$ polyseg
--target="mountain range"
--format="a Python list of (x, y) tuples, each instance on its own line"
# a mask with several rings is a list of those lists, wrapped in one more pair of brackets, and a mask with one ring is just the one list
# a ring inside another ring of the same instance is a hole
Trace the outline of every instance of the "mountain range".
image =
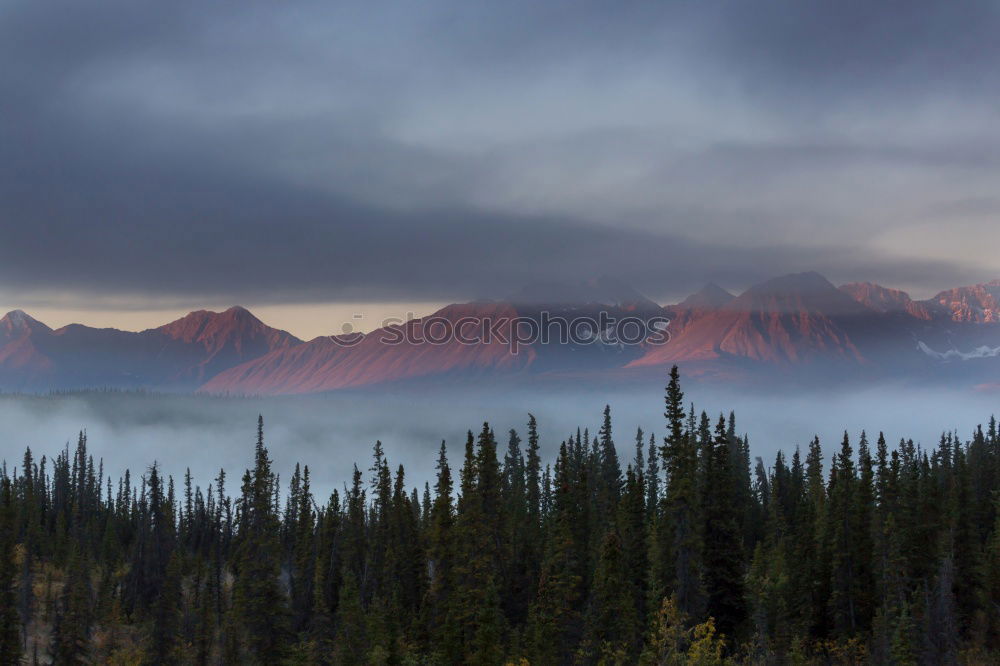
[[(449, 305), (430, 316), (351, 337), (322, 336), (306, 341), (265, 324), (241, 306), (221, 312), (197, 311), (162, 326), (138, 332), (71, 324), (55, 330), (18, 309), (0, 318), (0, 390), (34, 392), (96, 388), (131, 388), (227, 394), (298, 394), (410, 382), (476, 382), (543, 378), (572, 381), (623, 380), (661, 375), (664, 367), (675, 363), (703, 381), (765, 381), (812, 378), (870, 381), (887, 378), (916, 381), (936, 380), (981, 385), (993, 385), (1000, 360), (1000, 281), (945, 290), (928, 300), (914, 301), (905, 292), (866, 282), (835, 286), (816, 272), (782, 276), (757, 284), (737, 296), (712, 283), (676, 304), (661, 306), (620, 281), (603, 278), (572, 284), (531, 285), (502, 300)], [(602, 312), (618, 320), (628, 317), (649, 323), (656, 318), (669, 319), (669, 342), (626, 344), (619, 330), (582, 327), (572, 339), (561, 339), (556, 326), (551, 340), (530, 340), (513, 353), (508, 340), (556, 317), (597, 319)], [(493, 333), (470, 344), (445, 334), (484, 321)]]
[(94, 328), (74, 323), (55, 330), (18, 309), (0, 318), (0, 388), (19, 391), (68, 390), (99, 387), (122, 388), (154, 388), (166, 390), (194, 390), (220, 372), (280, 349), (303, 343), (290, 333), (267, 326), (244, 308), (234, 307), (220, 313), (200, 310), (160, 327), (139, 332), (123, 331), (111, 328)]

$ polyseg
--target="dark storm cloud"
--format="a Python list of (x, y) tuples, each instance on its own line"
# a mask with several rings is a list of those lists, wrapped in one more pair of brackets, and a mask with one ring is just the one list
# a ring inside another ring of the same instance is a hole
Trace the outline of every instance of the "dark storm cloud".
[(1000, 46), (995, 38), (1000, 6), (990, 0), (975, 0), (961, 4), (902, 0), (875, 2), (849, 0), (842, 2), (814, 3), (788, 2), (732, 3), (733, 12), (726, 15), (722, 47), (730, 57), (739, 57), (757, 80), (773, 86), (819, 87), (837, 95), (855, 95), (862, 89), (875, 89), (887, 94), (914, 93), (981, 92), (985, 87), (996, 93), (1000, 75), (986, 64), (1000, 55)]
[[(937, 257), (917, 245), (889, 258), (867, 241), (914, 218), (965, 214), (951, 202), (992, 202), (986, 187), (1000, 171), (990, 120), (999, 99), (995, 3), (614, 3), (386, 3), (246, 2), (12, 2), (0, 14), (0, 289), (290, 300), (385, 298), (441, 299), (499, 295), (530, 280), (607, 273), (630, 279), (655, 296), (712, 278), (739, 285), (783, 271), (820, 270), (834, 279), (877, 279), (896, 284), (938, 286), (987, 277), (968, 257)], [(890, 184), (905, 179), (917, 200), (902, 201)], [(898, 119), (891, 115), (940, 104), (946, 107)], [(868, 191), (873, 172), (886, 179), (885, 190)]]

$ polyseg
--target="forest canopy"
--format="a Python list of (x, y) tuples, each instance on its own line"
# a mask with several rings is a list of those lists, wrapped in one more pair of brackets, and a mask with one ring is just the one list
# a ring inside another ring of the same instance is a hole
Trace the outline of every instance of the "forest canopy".
[(235, 483), (223, 469), (203, 487), (190, 476), (165, 478), (157, 464), (113, 478), (89, 453), (86, 434), (52, 458), (27, 450), (19, 463), (0, 470), (0, 663), (237, 664), (468, 664), (983, 663), (1000, 661), (1000, 440), (994, 418), (964, 439), (947, 432), (933, 448), (862, 432), (823, 449), (818, 438), (771, 461), (755, 460), (733, 414), (712, 416), (685, 402), (676, 366), (666, 387), (662, 434), (615, 432), (609, 407), (597, 431), (577, 430), (559, 444), (556, 460), (542, 461), (536, 419), (529, 415), (525, 432), (497, 433), (485, 422), (457, 450), (440, 443), (436, 479), (415, 488), (376, 441), (369, 462), (353, 468), (352, 483), (326, 498), (313, 497), (308, 466), (297, 464), (287, 483), (276, 476), (259, 419), (252, 464)]

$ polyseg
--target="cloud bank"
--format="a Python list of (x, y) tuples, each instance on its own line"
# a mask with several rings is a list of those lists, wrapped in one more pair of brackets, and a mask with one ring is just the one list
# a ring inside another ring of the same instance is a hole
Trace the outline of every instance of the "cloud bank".
[(90, 3), (13, 1), (0, 16), (0, 271), (0, 289), (13, 293), (63, 293), (267, 302), (402, 299), (449, 300), (502, 295), (527, 282), (605, 273), (628, 279), (653, 297), (694, 287), (710, 277), (737, 287), (781, 271), (818, 270), (835, 279), (871, 279), (924, 290), (995, 277), (1000, 153), (995, 127), (1000, 91), (1000, 14), (995, 3), (844, 2), (824, 7), (799, 3), (538, 3), (238, 1), (160, 3), (111, 0)]

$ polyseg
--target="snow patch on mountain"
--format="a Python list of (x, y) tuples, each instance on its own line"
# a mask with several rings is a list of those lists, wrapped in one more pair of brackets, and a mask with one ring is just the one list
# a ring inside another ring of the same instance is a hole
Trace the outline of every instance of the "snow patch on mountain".
[(991, 347), (984, 345), (976, 348), (969, 352), (962, 352), (954, 348), (948, 350), (944, 352), (939, 352), (932, 349), (922, 341), (918, 341), (918, 348), (925, 354), (933, 358), (946, 361), (956, 359), (964, 361), (967, 360), (985, 358), (991, 358), (1000, 356), (1000, 346), (996, 347)]

